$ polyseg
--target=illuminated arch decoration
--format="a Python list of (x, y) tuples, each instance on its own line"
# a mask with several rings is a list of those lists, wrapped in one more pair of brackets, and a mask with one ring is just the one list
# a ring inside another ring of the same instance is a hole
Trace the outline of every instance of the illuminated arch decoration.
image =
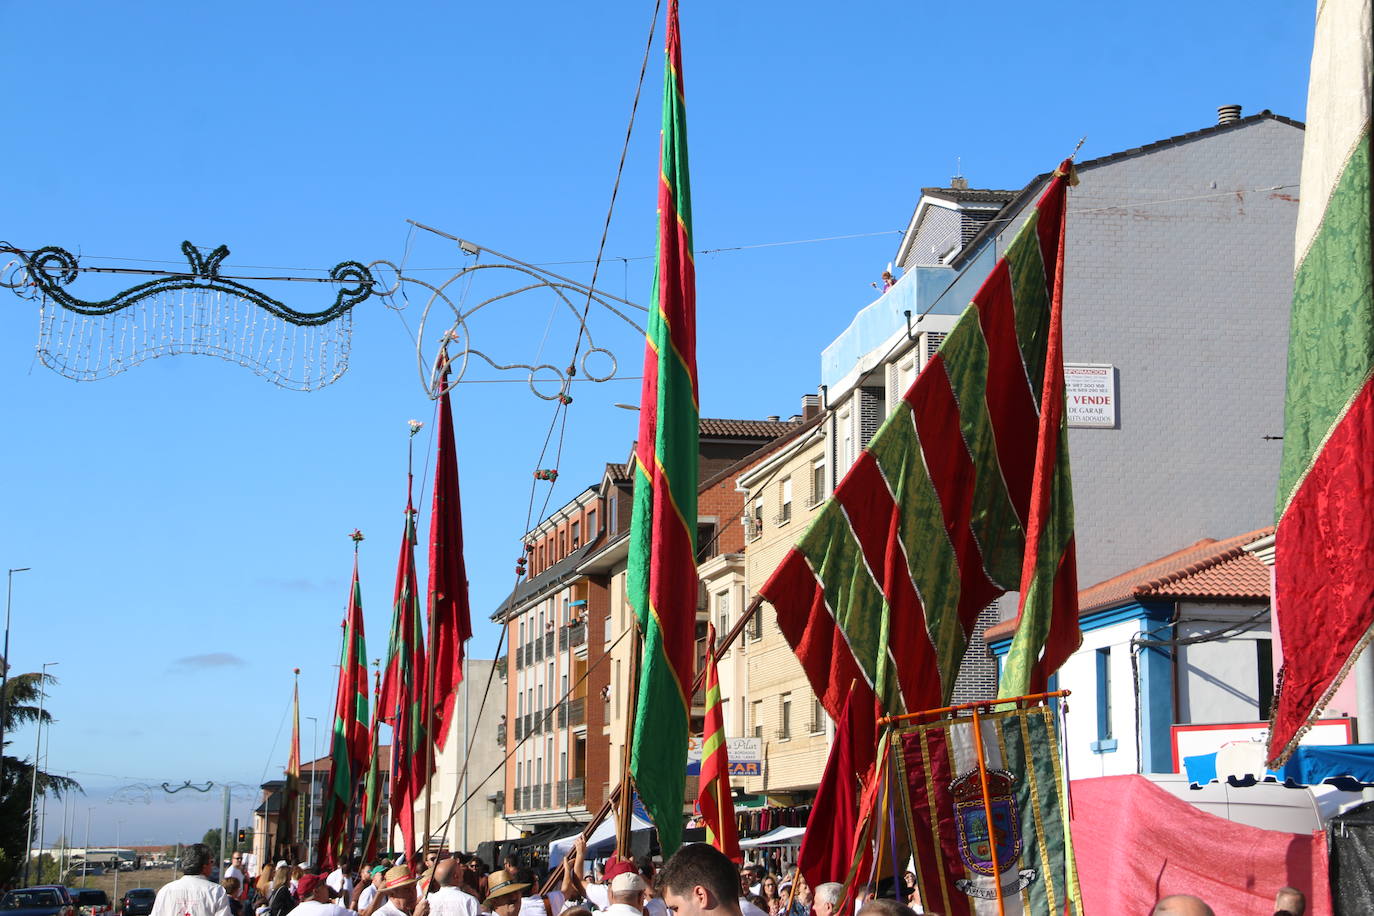
[(83, 382), (112, 377), (149, 359), (180, 354), (213, 355), (245, 367), (285, 388), (310, 391), (334, 382), (346, 372), (350, 350), (352, 308), (374, 295), (374, 280), (367, 266), (354, 261), (341, 262), (322, 278), (255, 278), (262, 280), (306, 280), (339, 285), (332, 303), (316, 313), (299, 311), (236, 278), (221, 276), (220, 269), (230, 250), (222, 244), (205, 255), (188, 241), (180, 246), (189, 263), (189, 272), (168, 272), (99, 301), (79, 298), (67, 290), (83, 271), (110, 273), (150, 273), (146, 270), (83, 267), (76, 256), (59, 247), (45, 247), (29, 253), (4, 244), (0, 249), (17, 256), (15, 267), (0, 283), (20, 295), (41, 301), (38, 355), (44, 364), (65, 377)]

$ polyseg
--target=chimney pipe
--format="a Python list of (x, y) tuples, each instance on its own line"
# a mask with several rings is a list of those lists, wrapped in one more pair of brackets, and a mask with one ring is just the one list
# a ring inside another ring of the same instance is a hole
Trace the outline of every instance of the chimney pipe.
[(809, 394), (802, 396), (801, 400), (802, 410), (802, 416), (808, 420), (820, 413), (821, 408), (819, 395)]
[(1241, 119), (1242, 106), (1236, 104), (1219, 106), (1217, 110), (1217, 121), (1218, 125), (1231, 123)]
[(967, 178), (961, 175), (951, 177), (951, 189), (964, 190), (968, 189), (968, 183)]
[(779, 422), (781, 418), (780, 415), (771, 415), (764, 418), (768, 422)]

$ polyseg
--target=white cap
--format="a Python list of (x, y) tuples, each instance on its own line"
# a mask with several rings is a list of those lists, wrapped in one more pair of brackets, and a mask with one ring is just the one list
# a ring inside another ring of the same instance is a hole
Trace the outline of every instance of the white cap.
[(610, 886), (610, 892), (615, 893), (642, 892), (647, 890), (648, 885), (640, 875), (631, 872), (627, 872), (614, 876)]
[(284, 860), (280, 860), (276, 862), (274, 868), (280, 868), (289, 867), (288, 861)]

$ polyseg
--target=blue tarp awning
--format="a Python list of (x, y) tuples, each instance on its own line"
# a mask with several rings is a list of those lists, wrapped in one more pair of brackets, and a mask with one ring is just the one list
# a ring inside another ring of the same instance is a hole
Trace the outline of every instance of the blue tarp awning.
[[(1326, 784), (1345, 791), (1355, 791), (1374, 785), (1374, 744), (1299, 746), (1285, 765), (1277, 770), (1266, 770), (1263, 781), (1276, 782), (1292, 788)], [(1222, 779), (1217, 770), (1217, 753), (1184, 757), (1184, 766), (1191, 785), (1196, 788)], [(1238, 786), (1252, 785), (1259, 781), (1253, 773), (1239, 778), (1234, 775), (1224, 777), (1230, 784)]]

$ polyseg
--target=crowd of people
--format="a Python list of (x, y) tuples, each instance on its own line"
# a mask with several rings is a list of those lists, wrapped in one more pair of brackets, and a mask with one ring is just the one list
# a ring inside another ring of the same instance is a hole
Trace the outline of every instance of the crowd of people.
[[(578, 839), (565, 862), (547, 879), (512, 856), (491, 873), (476, 855), (428, 852), (419, 871), (387, 858), (366, 865), (353, 858), (327, 874), (279, 861), (250, 881), (238, 858), (228, 863), (221, 883), (212, 881), (213, 855), (205, 844), (189, 845), (182, 860), (184, 875), (160, 889), (150, 916), (839, 916), (845, 888), (834, 882), (812, 888), (795, 872), (782, 877), (759, 865), (738, 866), (712, 846), (687, 844), (658, 868), (651, 858), (613, 858), (588, 868), (585, 843)], [(854, 916), (916, 916), (922, 912), (870, 885), (854, 889)], [(1215, 916), (1201, 898), (1173, 894), (1160, 900), (1151, 911), (1158, 916)], [(1301, 892), (1284, 887), (1275, 901), (1276, 916), (1303, 916), (1307, 904)], [(908, 872), (902, 884), (910, 891), (915, 877)]]

